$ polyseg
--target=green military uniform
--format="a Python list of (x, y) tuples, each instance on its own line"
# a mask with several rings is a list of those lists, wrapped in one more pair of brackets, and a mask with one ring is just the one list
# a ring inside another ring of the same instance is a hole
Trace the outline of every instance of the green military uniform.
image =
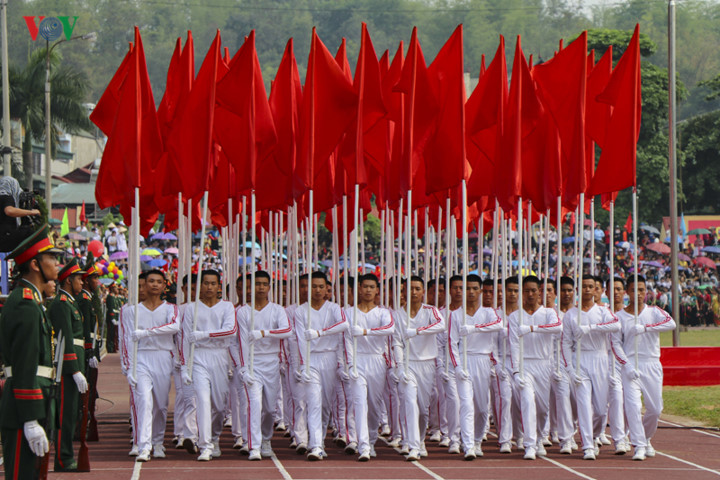
[(120, 309), (122, 305), (119, 298), (116, 295), (109, 293), (106, 299), (106, 310), (107, 348), (108, 353), (115, 353), (117, 350), (117, 339)]
[[(84, 345), (85, 350), (90, 350), (93, 346), (93, 338), (95, 334), (95, 328), (97, 321), (97, 317), (92, 302), (92, 294), (86, 290), (83, 289), (76, 300), (77, 306), (82, 317)], [(87, 377), (86, 365), (84, 361), (81, 366), (82, 367), (82, 371)], [(86, 352), (87, 356), (93, 356), (94, 352)]]
[[(25, 422), (36, 420), (47, 425), (52, 421), (52, 412), (50, 408), (50, 390), (53, 376), (52, 327), (42, 306), (42, 295), (36, 286), (24, 279), (20, 279), (6, 301), (0, 316), (0, 352), (7, 380), (0, 403), (0, 428), (3, 450), (5, 479), (34, 479), (38, 477), (38, 457), (31, 451), (23, 429)], [(48, 238), (48, 230), (46, 225), (20, 244), (7, 258), (15, 258), (17, 265), (25, 263), (42, 253), (57, 254), (58, 250), (54, 249)]]
[[(75, 298), (65, 290), (60, 289), (49, 307), (49, 317), (56, 332), (61, 332), (66, 341), (63, 359), (62, 378), (59, 398), (56, 407), (58, 418), (58, 427), (55, 440), (56, 453), (55, 458), (55, 470), (75, 469), (72, 443), (78, 419), (80, 393), (73, 377), (74, 372), (85, 372), (85, 335), (83, 318)], [(68, 276), (82, 272), (74, 259), (59, 272), (61, 281)]]

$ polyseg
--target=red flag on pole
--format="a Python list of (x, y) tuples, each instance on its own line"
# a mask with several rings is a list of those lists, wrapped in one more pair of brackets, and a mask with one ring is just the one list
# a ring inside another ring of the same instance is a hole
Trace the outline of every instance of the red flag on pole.
[(85, 201), (83, 199), (83, 201), (80, 213), (79, 220), (82, 222), (87, 222), (86, 211)]
[(624, 227), (625, 229), (628, 233), (632, 233), (632, 213), (629, 213), (628, 216), (627, 220)]

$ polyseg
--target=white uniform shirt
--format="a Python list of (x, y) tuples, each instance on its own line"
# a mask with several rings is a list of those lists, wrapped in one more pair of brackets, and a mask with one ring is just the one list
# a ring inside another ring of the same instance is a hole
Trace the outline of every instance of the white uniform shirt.
[[(436, 334), (446, 331), (446, 325), (444, 319), (434, 306), (423, 304), (414, 317), (410, 318), (409, 327), (406, 310), (398, 310), (397, 326), (396, 331), (393, 337), (395, 347), (402, 347), (407, 328), (417, 330), (418, 334), (407, 341), (407, 347), (408, 351), (403, 351), (402, 355), (409, 355), (409, 360), (416, 361), (434, 360), (438, 355), (438, 349), (437, 345)], [(399, 363), (403, 359), (395, 359)]]
[[(345, 316), (350, 326), (353, 325), (353, 316), (356, 311), (355, 325), (366, 330), (366, 335), (355, 337), (357, 350), (357, 355), (380, 356), (386, 353), (388, 337), (394, 333), (396, 328), (395, 322), (392, 314), (390, 310), (384, 307), (376, 306), (366, 313), (349, 306), (344, 309)], [(345, 349), (349, 363), (353, 363), (352, 354), (352, 346), (353, 342), (352, 329), (344, 335), (345, 345)]]
[[(180, 323), (178, 309), (175, 305), (164, 302), (152, 311), (140, 303), (138, 307), (138, 329), (152, 330), (152, 335), (139, 339), (138, 344), (138, 351), (168, 351), (172, 353), (175, 348), (173, 337), (180, 329)], [(131, 335), (135, 328), (135, 305), (125, 305), (121, 310), (121, 328), (123, 343), (123, 363), (129, 370), (132, 360), (128, 353), (132, 351), (132, 343)]]
[[(255, 310), (254, 317), (254, 330), (263, 330), (266, 336), (254, 342), (254, 355), (276, 355), (279, 361), (281, 339), (292, 336), (291, 327), (285, 309), (278, 304), (270, 302), (261, 310)], [(241, 365), (245, 365), (249, 360), (249, 339), (251, 306), (248, 304), (238, 308), (236, 312), (238, 328), (238, 337), (241, 359)]]
[(341, 338), (337, 334), (345, 332), (348, 328), (348, 324), (342, 311), (339, 305), (333, 302), (325, 301), (323, 305), (318, 309), (310, 308), (310, 324), (307, 326), (308, 306), (307, 302), (297, 307), (295, 314), (295, 328), (299, 360), (299, 364), (303, 364), (306, 351), (305, 329), (322, 331), (323, 336), (314, 338), (310, 341), (311, 352), (320, 353), (325, 353), (330, 352), (337, 353), (341, 346)]
[[(198, 303), (198, 310), (195, 331), (209, 332), (209, 337), (195, 343), (195, 348), (220, 349), (226, 349), (230, 346), (237, 331), (237, 326), (235, 320), (233, 303), (226, 301), (220, 301), (211, 307), (207, 306), (202, 301)], [(193, 330), (193, 320), (195, 312), (195, 302), (187, 304), (182, 322), (183, 344), (183, 363), (187, 360), (190, 349), (190, 344), (187, 337)]]
[[(495, 346), (495, 337), (494, 333), (501, 331), (503, 327), (502, 320), (497, 311), (489, 307), (481, 307), (472, 315), (466, 315), (465, 324), (475, 326), (475, 331), (466, 337), (467, 353), (470, 355), (491, 355)], [(462, 351), (462, 342), (459, 330), (463, 323), (463, 311), (461, 308), (452, 312), (449, 321), (449, 336), (450, 358), (453, 367), (457, 367), (460, 362)]]
[[(523, 341), (524, 359), (541, 360), (552, 360), (553, 348), (553, 335), (561, 332), (562, 324), (555, 310), (540, 306), (532, 315), (522, 309), (523, 325), (533, 326), (534, 332), (525, 335)], [(522, 310), (517, 310), (508, 317), (508, 336), (512, 363), (511, 367), (515, 372), (519, 367), (519, 315)]]
[[(609, 335), (620, 330), (620, 324), (617, 318), (608, 308), (594, 304), (587, 312), (581, 311), (578, 307), (574, 307), (567, 311), (563, 317), (562, 344), (563, 366), (567, 368), (574, 360), (573, 353), (577, 351), (578, 339), (580, 339), (580, 351), (606, 353), (609, 347), (610, 339)], [(582, 335), (578, 323), (578, 314), (580, 314), (580, 324), (591, 327), (590, 333)]]
[[(646, 329), (645, 333), (638, 335), (637, 349), (639, 358), (660, 360), (660, 347), (659, 332), (672, 330), (677, 327), (675, 321), (663, 310), (654, 306), (645, 306), (638, 316), (638, 324), (644, 325)], [(635, 316), (623, 310), (616, 313), (621, 325), (621, 329), (612, 335), (612, 348), (618, 362), (623, 365), (635, 355), (635, 341), (636, 335), (634, 330)]]

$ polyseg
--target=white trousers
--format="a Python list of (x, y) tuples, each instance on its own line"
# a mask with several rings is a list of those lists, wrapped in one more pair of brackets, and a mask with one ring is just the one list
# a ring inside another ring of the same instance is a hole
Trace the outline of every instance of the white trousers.
[(163, 443), (166, 425), (169, 396), (173, 367), (172, 352), (163, 350), (154, 351), (150, 350), (139, 350), (137, 356), (137, 364), (136, 373), (137, 385), (132, 391), (136, 417), (134, 426), (136, 431), (136, 442), (140, 451), (151, 449), (152, 445)]
[[(626, 418), (629, 426), (631, 443), (638, 447), (645, 447), (657, 430), (658, 421), (663, 408), (662, 390), (663, 378), (662, 365), (658, 359), (641, 358), (637, 369), (640, 375), (639, 380), (631, 380), (623, 373), (623, 384)], [(645, 407), (645, 415), (641, 413), (643, 399)], [(632, 355), (628, 361), (634, 362)]]
[(491, 374), (492, 365), (489, 355), (467, 355), (467, 368), (470, 378), (466, 381), (457, 380), (457, 387), (460, 406), (460, 414), (461, 436), (465, 451), (473, 447), (475, 443), (481, 442), (489, 419)]
[(523, 444), (526, 448), (531, 447), (535, 448), (540, 434), (546, 423), (549, 412), (549, 394), (552, 371), (552, 362), (548, 360), (530, 359), (525, 359), (523, 377), (526, 385), (522, 389), (517, 383), (517, 379), (521, 374), (516, 375), (516, 386), (520, 399), (520, 404), (523, 432)]
[(243, 437), (247, 427), (247, 397), (242, 379), (241, 371), (240, 365), (233, 366), (233, 376), (230, 382), (229, 395), (230, 410), (232, 419), (232, 434), (235, 439)]
[(268, 355), (254, 355), (253, 374), (256, 381), (251, 385), (245, 384), (244, 388), (247, 402), (247, 430), (243, 432), (250, 450), (260, 448), (262, 440), (268, 441), (272, 438), (277, 400), (280, 392), (280, 373), (278, 367), (278, 355), (272, 354)]
[(349, 382), (346, 382), (339, 378), (336, 378), (335, 389), (335, 394), (333, 398), (333, 418), (334, 424), (340, 436), (346, 439), (347, 443), (353, 442), (357, 442), (357, 436), (354, 412), (352, 405), (353, 401), (352, 396), (352, 387)]
[(491, 384), (492, 396), (496, 428), (498, 435), (498, 444), (508, 443), (512, 440), (513, 428), (513, 422), (511, 409), (512, 407), (512, 385), (510, 380), (511, 372), (506, 371), (507, 375), (505, 379), (496, 376), (492, 379)]
[(307, 445), (308, 437), (306, 406), (303, 384), (297, 381), (294, 373), (302, 368), (295, 365), (291, 362), (288, 367), (287, 378), (289, 388), (293, 401), (293, 407), (291, 420), (292, 428), (292, 433), (297, 444), (303, 444)]
[(391, 430), (391, 438), (398, 438), (403, 437), (403, 428), (401, 420), (403, 416), (404, 408), (400, 399), (398, 385), (389, 375), (390, 370), (386, 366), (385, 381), (384, 398), (388, 420), (388, 424)]
[(435, 360), (417, 361), (408, 361), (408, 383), (400, 382), (401, 393), (404, 397), (405, 411), (404, 415), (405, 435), (407, 439), (407, 444), (410, 449), (419, 449), (428, 426), (431, 391), (435, 383)]
[(609, 375), (608, 410), (607, 421), (609, 423), (611, 436), (616, 445), (625, 440), (626, 430), (626, 425), (624, 411), (623, 390), (621, 373), (618, 368), (611, 368)]
[(309, 372), (310, 382), (303, 385), (305, 394), (307, 412), (308, 440), (308, 448), (324, 448), (324, 440), (331, 413), (332, 398), (334, 391), (337, 376), (336, 371), (336, 352), (312, 352), (310, 359), (310, 368)]
[(213, 448), (213, 442), (218, 440), (223, 428), (224, 415), (229, 391), (228, 364), (228, 357), (226, 348), (195, 348), (194, 353), (192, 384), (197, 407), (196, 411), (198, 435), (198, 445), (199, 449)]
[(445, 417), (447, 421), (447, 430), (444, 431), (450, 439), (450, 443), (456, 443), (460, 441), (460, 406), (459, 402), (456, 377), (453, 370), (448, 370), (448, 380), (443, 382), (443, 394), (445, 398)]
[(356, 362), (358, 378), (350, 381), (352, 393), (352, 409), (357, 433), (358, 451), (362, 453), (368, 451), (370, 447), (375, 445), (378, 437), (378, 430), (382, 422), (382, 412), (384, 401), (383, 396), (385, 385), (386, 364), (383, 358), (369, 355), (356, 355)]
[(580, 351), (580, 367), (578, 371), (581, 383), (575, 387), (576, 393), (576, 401), (578, 416), (578, 425), (582, 441), (582, 450), (594, 448), (594, 439), (604, 432), (608, 398), (608, 369), (607, 352)]
[[(564, 368), (559, 368), (553, 364), (553, 379), (551, 385), (551, 398), (554, 402), (554, 431), (556, 431), (561, 444), (570, 441), (574, 434), (574, 426), (573, 403), (572, 399), (574, 392), (571, 388), (568, 375)], [(561, 375), (560, 381), (556, 381), (554, 377), (555, 370)]]

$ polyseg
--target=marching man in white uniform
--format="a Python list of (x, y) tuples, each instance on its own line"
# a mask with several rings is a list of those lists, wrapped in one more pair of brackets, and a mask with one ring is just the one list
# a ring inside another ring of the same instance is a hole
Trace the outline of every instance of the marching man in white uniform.
[(337, 364), (337, 352), (342, 346), (340, 334), (347, 330), (348, 324), (339, 305), (326, 301), (327, 281), (325, 274), (321, 272), (313, 272), (311, 276), (311, 302), (301, 304), (297, 309), (295, 315), (295, 324), (300, 370), (294, 373), (303, 384), (307, 411), (308, 443), (308, 460), (313, 461), (322, 460), (326, 455), (324, 448), (324, 439), (330, 417), (332, 396), (334, 392)]
[(557, 313), (551, 309), (541, 306), (541, 282), (535, 275), (523, 278), (522, 293), (522, 308), (508, 316), (509, 328), (509, 340), (512, 363), (513, 380), (519, 390), (523, 430), (523, 443), (525, 447), (525, 459), (534, 460), (537, 454), (546, 455), (541, 435), (549, 414), (549, 390), (553, 367), (552, 363), (553, 335), (561, 331), (562, 325)]
[(219, 437), (222, 431), (225, 409), (229, 392), (230, 381), (228, 377), (229, 362), (228, 348), (237, 332), (233, 303), (219, 299), (218, 294), (222, 286), (220, 275), (216, 270), (206, 270), (201, 273), (200, 303), (191, 302), (187, 305), (182, 323), (183, 339), (183, 355), (184, 365), (182, 371), (184, 383), (193, 386), (193, 393), (196, 400), (196, 409), (198, 433), (199, 461), (207, 461), (220, 456)]
[(248, 400), (247, 413), (249, 420), (247, 431), (243, 433), (248, 442), (249, 460), (259, 460), (263, 457), (271, 457), (273, 453), (271, 443), (275, 407), (281, 385), (279, 364), (280, 354), (280, 340), (291, 336), (292, 332), (286, 312), (281, 306), (268, 300), (268, 293), (270, 289), (270, 275), (264, 271), (256, 271), (255, 276), (255, 313), (251, 322), (251, 305), (247, 304), (237, 310), (237, 316), (242, 378)]
[(359, 461), (364, 462), (375, 456), (374, 446), (378, 436), (378, 430), (382, 422), (381, 418), (386, 371), (386, 365), (383, 354), (387, 346), (388, 337), (394, 333), (395, 325), (392, 314), (388, 309), (375, 305), (375, 299), (379, 289), (379, 281), (374, 274), (367, 274), (360, 277), (357, 308), (351, 306), (345, 307), (345, 314), (352, 328), (351, 335), (345, 335), (345, 350), (348, 354), (348, 373), (352, 390), (352, 396), (358, 440)]
[[(146, 463), (150, 458), (150, 447), (154, 446), (156, 457), (164, 457), (162, 444), (164, 438), (171, 381), (174, 366), (172, 354), (175, 348), (172, 337), (179, 331), (178, 309), (175, 305), (169, 304), (160, 298), (166, 287), (165, 276), (157, 269), (145, 273), (145, 299), (137, 307), (138, 314), (137, 329), (135, 327), (135, 307), (130, 305), (122, 310), (122, 330), (127, 337), (122, 342), (129, 347), (130, 353), (126, 359), (128, 381), (131, 387), (136, 419), (134, 423), (139, 454), (135, 460)], [(137, 358), (132, 354), (133, 342), (137, 342)]]
[[(637, 275), (637, 285), (633, 276), (628, 279), (626, 290), (630, 297), (628, 308), (617, 313), (622, 329), (613, 335), (612, 349), (617, 359), (622, 366), (622, 375), (626, 417), (630, 432), (630, 439), (635, 448), (633, 459), (640, 460), (656, 455), (650, 441), (657, 429), (658, 421), (663, 408), (662, 390), (663, 378), (663, 370), (660, 361), (660, 349), (659, 332), (673, 330), (676, 326), (675, 321), (663, 310), (657, 307), (645, 305), (646, 287), (645, 277)], [(644, 399), (645, 415), (641, 412)], [(635, 307), (637, 303), (637, 318)]]
[(605, 429), (605, 413), (607, 409), (609, 372), (607, 357), (609, 334), (619, 331), (620, 325), (617, 319), (609, 309), (595, 304), (595, 281), (592, 277), (582, 279), (581, 292), (581, 306), (571, 308), (563, 318), (562, 350), (564, 366), (575, 387), (579, 429), (581, 434), (584, 460), (595, 460), (599, 451), (594, 442)]
[(428, 456), (423, 440), (428, 424), (431, 391), (435, 383), (435, 362), (438, 352), (435, 335), (446, 330), (445, 321), (434, 306), (423, 304), (424, 290), (424, 283), (421, 277), (413, 276), (410, 279), (410, 319), (405, 310), (399, 311), (398, 328), (401, 334), (394, 337), (394, 354), (398, 371), (396, 375), (400, 381), (401, 396), (404, 397), (404, 419), (406, 439), (409, 452), (406, 458), (409, 461), (417, 461), (422, 456)]
[(482, 455), (482, 439), (489, 416), (491, 377), (493, 370), (492, 353), (494, 345), (494, 333), (503, 329), (502, 320), (494, 309), (480, 306), (482, 279), (476, 275), (469, 275), (466, 280), (466, 312), (461, 308), (454, 311), (450, 317), (449, 334), (450, 361), (454, 367), (460, 404), (460, 421), (462, 439), (465, 451), (465, 460), (471, 460)]

